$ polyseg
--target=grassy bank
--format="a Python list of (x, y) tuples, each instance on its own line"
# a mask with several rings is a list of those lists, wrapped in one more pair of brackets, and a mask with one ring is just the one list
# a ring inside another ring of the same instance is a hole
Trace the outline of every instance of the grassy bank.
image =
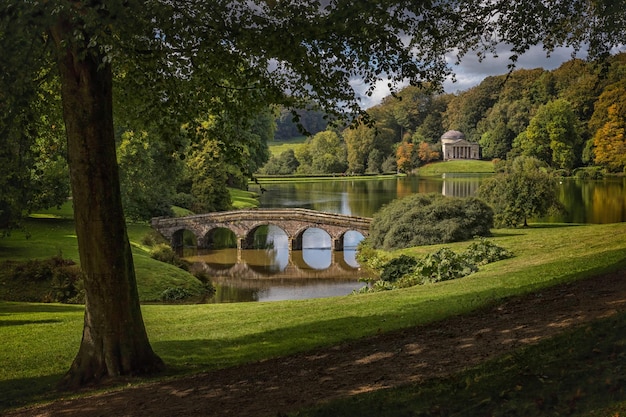
[[(25, 232), (15, 231), (8, 237), (0, 239), (0, 263), (8, 261), (24, 261), (36, 259), (44, 259), (60, 255), (64, 258), (79, 262), (77, 241), (75, 233), (71, 203), (67, 203), (59, 209), (53, 209), (34, 215), (24, 222)], [(133, 254), (140, 298), (143, 301), (160, 301), (162, 292), (169, 288), (180, 287), (188, 289), (193, 293), (201, 294), (203, 290), (202, 283), (192, 275), (176, 267), (152, 259), (150, 255), (150, 248), (143, 243), (145, 236), (153, 230), (146, 224), (129, 224), (127, 228)], [(7, 293), (17, 291), (16, 286), (24, 284), (13, 282), (6, 277), (6, 270), (0, 270), (0, 299), (14, 299)]]
[(257, 193), (241, 190), (239, 189), (229, 188), (229, 192), (234, 209), (241, 209), (254, 208), (259, 206), (258, 197)]
[[(442, 161), (431, 163), (417, 169), (416, 174), (422, 176), (439, 176), (445, 173), (481, 174), (490, 173), (494, 173), (494, 164), (490, 161), (464, 160), (456, 161)], [(309, 176), (294, 175), (284, 176), (271, 176), (255, 175), (259, 183), (284, 182), (307, 182), (330, 181), (344, 181), (367, 180), (390, 178), (400, 176), (404, 176), (407, 174), (383, 174), (361, 175), (327, 174), (329, 175)]]
[[(170, 367), (170, 373), (176, 374), (215, 369), (327, 346), (377, 333), (426, 323), (470, 311), (503, 298), (595, 274), (626, 267), (626, 224), (603, 225), (545, 225), (522, 230), (496, 230), (492, 241), (514, 252), (516, 257), (485, 266), (478, 273), (459, 280), (381, 293), (299, 301), (206, 305), (144, 305), (143, 310), (147, 329), (154, 348)], [(0, 302), (0, 338), (2, 342), (0, 368), (0, 408), (51, 397), (49, 389), (68, 367), (79, 345), (82, 323), (82, 308), (78, 306)], [(434, 251), (437, 247), (430, 246), (394, 253), (425, 253)], [(469, 243), (446, 244), (455, 251), (462, 251)], [(0, 241), (4, 249), (15, 250)]]
[(428, 176), (435, 175), (440, 175), (444, 173), (494, 173), (494, 165), (492, 161), (468, 160), (452, 160), (450, 161), (441, 161), (430, 163), (422, 167), (417, 170), (418, 175)]
[(327, 174), (329, 175), (307, 176), (294, 175), (284, 176), (265, 176), (259, 175), (255, 176), (260, 184), (265, 184), (275, 182), (293, 182), (297, 183), (306, 182), (333, 181), (358, 181), (394, 178), (400, 176), (405, 176), (405, 174), (383, 174), (359, 175)]

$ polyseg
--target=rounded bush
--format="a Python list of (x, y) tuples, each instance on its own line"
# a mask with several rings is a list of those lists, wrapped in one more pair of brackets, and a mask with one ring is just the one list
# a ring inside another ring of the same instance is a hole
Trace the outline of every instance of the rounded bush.
[(493, 211), (484, 201), (473, 197), (465, 198), (448, 197), (438, 194), (414, 194), (402, 199), (391, 202), (374, 215), (369, 236), (372, 247), (392, 250), (415, 246), (445, 243), (468, 240), (476, 236), (490, 236), (490, 230), (493, 226)]
[(168, 263), (178, 267), (185, 270), (189, 270), (190, 264), (186, 261), (180, 258), (176, 253), (169, 245), (165, 244), (156, 244), (152, 249), (150, 254), (152, 258), (162, 262)]

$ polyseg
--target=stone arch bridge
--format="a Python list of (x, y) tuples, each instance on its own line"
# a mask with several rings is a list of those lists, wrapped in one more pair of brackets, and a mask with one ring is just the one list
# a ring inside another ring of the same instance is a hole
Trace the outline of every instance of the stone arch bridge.
[(290, 250), (302, 250), (303, 233), (310, 228), (317, 228), (326, 231), (331, 238), (333, 250), (342, 251), (344, 246), (343, 242), (345, 234), (349, 231), (357, 231), (367, 238), (372, 218), (343, 215), (298, 208), (292, 209), (259, 209), (218, 212), (173, 218), (163, 217), (152, 218), (151, 226), (169, 240), (173, 248), (183, 247), (183, 233), (186, 229), (195, 235), (198, 248), (212, 248), (212, 233), (219, 228), (225, 228), (231, 230), (237, 238), (237, 249), (253, 249), (254, 235), (259, 227), (273, 225), (282, 229), (287, 234)]

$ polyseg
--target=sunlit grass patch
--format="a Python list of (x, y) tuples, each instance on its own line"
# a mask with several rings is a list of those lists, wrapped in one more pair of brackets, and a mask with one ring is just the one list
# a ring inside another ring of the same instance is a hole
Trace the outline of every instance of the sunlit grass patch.
[(307, 138), (306, 136), (299, 136), (301, 137), (290, 138), (292, 139), (281, 141), (274, 141), (268, 142), (268, 147), (272, 156), (279, 156), (283, 152), (292, 149), (296, 151), (303, 145)]
[(445, 173), (494, 173), (494, 165), (492, 161), (470, 160), (451, 160), (449, 161), (441, 161), (428, 164), (418, 169), (418, 174), (426, 176), (431, 175), (439, 175)]
[(259, 206), (258, 194), (248, 191), (237, 189), (229, 188), (229, 191), (234, 209), (254, 208)]

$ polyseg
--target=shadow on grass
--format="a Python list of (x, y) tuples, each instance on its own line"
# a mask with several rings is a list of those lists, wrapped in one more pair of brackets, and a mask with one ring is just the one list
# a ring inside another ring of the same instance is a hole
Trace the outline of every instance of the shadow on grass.
[(9, 302), (4, 302), (0, 301), (0, 314), (25, 313), (57, 313), (80, 312), (84, 311), (84, 306), (77, 304), (51, 304), (31, 303)]
[[(7, 240), (3, 240), (3, 238), (0, 238), (0, 246), (1, 258), (0, 258), (2, 262), (10, 262), (11, 258), (17, 257), (18, 256), (22, 256), (26, 253), (28, 253), (28, 249), (24, 247), (14, 246)], [(26, 241), (26, 238), (23, 239)]]
[[(560, 228), (575, 227), (588, 226), (588, 224), (574, 223), (532, 223), (525, 229), (547, 229)], [(525, 228), (521, 228), (522, 231)]]
[(598, 321), (527, 348), (519, 349), (511, 354), (449, 377), (435, 379), (418, 384), (360, 395), (332, 402), (320, 407), (298, 412), (297, 416), (306, 417), (331, 416), (340, 417), (356, 416), (363, 417), (393, 417), (401, 415), (422, 416), (523, 416), (530, 417), (552, 415), (585, 416), (590, 415), (622, 415), (608, 410), (626, 410), (626, 375), (623, 368), (626, 363), (626, 313), (615, 317)]
[(59, 397), (59, 393), (56, 389), (56, 385), (64, 375), (60, 374), (46, 375), (46, 376), (0, 381), (0, 414), (6, 409), (24, 406), (38, 402), (51, 401)]
[(525, 233), (519, 233), (527, 230), (540, 229), (553, 229), (575, 227), (585, 226), (585, 224), (571, 223), (532, 223), (526, 227), (511, 228), (510, 234), (504, 231), (508, 229), (502, 228), (497, 232), (493, 232), (490, 237), (507, 237), (523, 235)]
[(45, 324), (60, 323), (62, 320), (49, 319), (45, 320), (0, 320), (0, 327), (17, 326), (36, 324)]

